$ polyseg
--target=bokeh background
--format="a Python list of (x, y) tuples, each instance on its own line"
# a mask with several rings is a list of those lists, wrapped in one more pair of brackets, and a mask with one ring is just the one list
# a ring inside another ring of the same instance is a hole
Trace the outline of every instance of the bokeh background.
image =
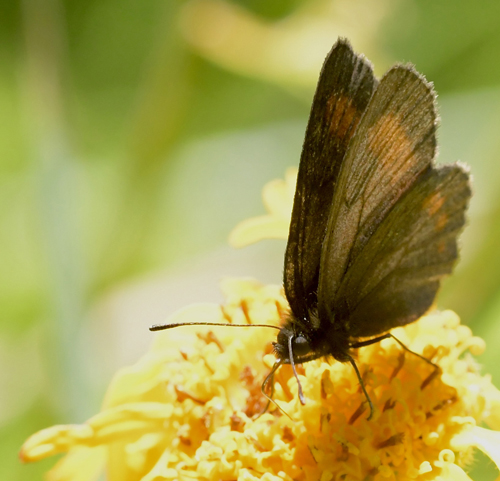
[[(263, 213), (259, 192), (266, 181), (283, 176), (286, 168), (297, 165), (313, 92), (324, 56), (339, 35), (349, 37), (356, 51), (366, 53), (379, 76), (395, 61), (410, 61), (437, 86), (441, 119), (440, 162), (464, 161), (472, 167), (475, 194), (470, 209), (469, 226), (462, 238), (461, 262), (441, 292), (438, 304), (455, 310), (474, 331), (488, 340), (488, 350), (479, 360), (500, 387), (500, 3), (495, 0), (197, 0), (23, 0), (3, 3), (0, 27), (0, 480), (39, 480), (55, 460), (22, 467), (16, 456), (22, 441), (33, 432), (54, 423), (82, 422), (96, 411), (114, 371), (139, 359), (151, 340), (148, 325), (165, 320), (174, 310), (192, 302), (221, 300), (217, 284), (225, 276), (254, 276), (264, 282), (280, 282), (285, 241), (266, 241), (237, 252), (227, 245), (227, 235), (239, 220)], [(477, 463), (475, 480), (493, 479), (496, 475), (483, 457)]]

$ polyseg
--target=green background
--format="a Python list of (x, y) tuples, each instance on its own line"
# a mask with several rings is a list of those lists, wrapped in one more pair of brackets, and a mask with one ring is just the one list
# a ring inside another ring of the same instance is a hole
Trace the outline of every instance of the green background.
[[(224, 276), (254, 276), (264, 282), (280, 282), (284, 242), (270, 240), (235, 253), (227, 245), (227, 234), (238, 221), (263, 212), (259, 192), (266, 181), (283, 176), (286, 167), (297, 165), (307, 117), (321, 61), (339, 34), (350, 38), (354, 47), (373, 61), (378, 76), (396, 61), (410, 61), (436, 85), (441, 118), (440, 163), (460, 160), (470, 165), (475, 182), (468, 227), (462, 238), (461, 262), (439, 296), (439, 307), (454, 309), (476, 334), (485, 337), (489, 348), (479, 360), (500, 386), (500, 106), (500, 5), (499, 1), (431, 0), (315, 0), (240, 0), (216, 5), (239, 7), (238, 13), (277, 33), (272, 41), (283, 44), (284, 57), (308, 58), (295, 50), (299, 44), (313, 52), (306, 83), (291, 74), (273, 78), (264, 70), (251, 72), (252, 56), (232, 66), (208, 55), (195, 40), (198, 27), (185, 19), (206, 2), (123, 0), (27, 0), (7, 2), (0, 17), (0, 448), (0, 480), (39, 480), (55, 460), (23, 466), (16, 458), (20, 445), (31, 433), (55, 423), (81, 422), (98, 410), (107, 384), (117, 369), (138, 359), (152, 338), (147, 325), (164, 320), (175, 309), (192, 302), (219, 300), (218, 283)], [(280, 27), (293, 17), (317, 32), (316, 23), (333, 22), (325, 38), (302, 40), (303, 31), (297, 27), (280, 36)], [(240, 39), (258, 59), (271, 52), (242, 28)], [(477, 480), (495, 479), (490, 461), (481, 457), (472, 476)], [(201, 32), (211, 22), (224, 33), (224, 17), (208, 16), (199, 20)], [(220, 52), (231, 48), (221, 40)], [(280, 71), (279, 58), (273, 66)]]

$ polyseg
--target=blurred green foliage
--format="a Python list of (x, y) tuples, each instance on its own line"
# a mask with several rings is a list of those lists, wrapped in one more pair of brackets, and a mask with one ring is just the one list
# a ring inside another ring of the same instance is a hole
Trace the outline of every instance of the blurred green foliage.
[[(0, 295), (1, 306), (0, 331), (1, 446), (0, 480), (40, 479), (53, 460), (22, 467), (15, 456), (22, 441), (31, 433), (53, 423), (80, 422), (97, 410), (110, 372), (88, 369), (89, 357), (97, 367), (113, 354), (103, 350), (93, 351), (97, 337), (104, 345), (119, 336), (119, 324), (106, 324), (96, 338), (86, 331), (97, 307), (126, 282), (138, 285), (150, 275), (184, 265), (223, 246), (231, 228), (242, 218), (261, 212), (260, 189), (267, 180), (282, 176), (286, 167), (297, 164), (314, 85), (312, 81), (307, 92), (232, 68), (206, 55), (186, 32), (185, 6), (194, 2), (121, 0), (80, 1), (28, 0), (4, 4), (0, 24)], [(238, 0), (231, 4), (258, 23), (269, 26), (285, 21), (289, 16), (324, 15), (324, 4), (330, 4), (346, 15), (337, 18), (328, 41), (331, 46), (338, 35), (351, 36), (356, 51), (365, 48), (379, 75), (394, 61), (410, 61), (437, 86), (442, 122), (440, 133), (441, 161), (466, 161), (473, 171), (475, 196), (470, 211), (470, 225), (463, 238), (462, 261), (454, 276), (447, 281), (438, 304), (455, 309), (466, 323), (488, 340), (488, 351), (480, 360), (500, 386), (500, 369), (496, 353), (500, 350), (500, 109), (500, 4), (496, 1), (437, 0), (290, 1)], [(369, 37), (356, 19), (359, 11), (379, 19)], [(142, 317), (127, 333), (132, 339), (150, 323)], [(281, 259), (276, 260), (274, 279), (279, 283)], [(477, 471), (476, 479), (491, 479), (491, 473)], [(355, 44), (365, 34), (363, 47)], [(254, 51), (256, 59), (268, 52)]]

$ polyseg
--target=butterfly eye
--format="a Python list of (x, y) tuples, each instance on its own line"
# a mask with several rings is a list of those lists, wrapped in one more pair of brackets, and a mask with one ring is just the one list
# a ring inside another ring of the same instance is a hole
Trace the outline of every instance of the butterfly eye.
[(311, 352), (311, 346), (308, 339), (304, 336), (303, 335), (299, 335), (293, 339), (293, 352), (295, 356), (295, 357), (299, 358)]

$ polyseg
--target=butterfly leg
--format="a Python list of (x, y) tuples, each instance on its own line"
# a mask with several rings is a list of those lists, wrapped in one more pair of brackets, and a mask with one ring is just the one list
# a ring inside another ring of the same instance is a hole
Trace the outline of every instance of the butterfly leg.
[[(263, 382), (261, 387), (261, 391), (268, 401), (266, 407), (263, 412), (263, 413), (267, 411), (271, 402), (276, 404), (273, 399), (274, 391), (274, 375), (276, 371), (282, 364), (282, 360), (278, 359), (275, 362), (270, 372), (266, 377)], [(271, 392), (269, 396), (266, 392), (266, 388), (269, 382), (271, 382)]]
[[(261, 389), (262, 393), (268, 401), (264, 410), (256, 417), (259, 417), (264, 414), (268, 410), (271, 403), (273, 403), (278, 409), (281, 412), (291, 419), (290, 415), (283, 410), (277, 403), (273, 398), (274, 392), (274, 375), (278, 368), (283, 364), (283, 360), (277, 359), (274, 364), (270, 373), (266, 377), (262, 384)], [(266, 387), (270, 381), (271, 385), (271, 392), (269, 396), (266, 392)]]
[(349, 346), (352, 348), (358, 348), (370, 345), (381, 341), (388, 338), (393, 338), (396, 340), (390, 333), (388, 333), (381, 336), (375, 338), (360, 342), (354, 343)]
[(415, 352), (410, 349), (402, 342), (391, 333), (388, 333), (381, 336), (365, 341), (355, 343), (351, 344), (350, 348), (358, 348), (366, 346), (382, 341), (382, 340), (390, 338), (397, 342), (404, 350), (418, 357), (435, 368), (436, 370), (440, 371), (440, 367), (436, 364), (422, 355)]
[[(439, 369), (439, 367), (424, 357), (412, 351), (390, 333), (385, 334), (375, 338), (364, 341), (358, 342), (351, 344), (350, 348), (359, 348), (367, 346), (381, 341), (385, 339), (391, 338), (395, 340), (401, 347), (407, 351), (412, 353), (434, 366), (435, 368)], [(372, 418), (374, 410), (373, 404), (367, 392), (359, 370), (356, 365), (354, 359), (350, 356), (349, 360), (355, 371), (359, 381), (361, 387), (369, 405), (370, 409), (370, 413), (367, 419), (368, 421)]]
[[(437, 375), (441, 372), (441, 367), (422, 355), (415, 352), (410, 349), (402, 342), (390, 333), (388, 333), (372, 339), (351, 344), (350, 348), (358, 348), (370, 345), (381, 341), (390, 338), (397, 342), (404, 350), (418, 357), (433, 367), (434, 371), (424, 383), (423, 385), (427, 384)], [(370, 407), (370, 414), (367, 420), (371, 419), (373, 412), (373, 405), (369, 396), (368, 395), (359, 371), (352, 357), (349, 360), (354, 368), (363, 391)]]
[[(374, 407), (371, 399), (368, 394), (363, 380), (358, 368), (353, 358), (350, 355), (348, 359), (353, 367), (360, 383), (363, 392), (369, 405), (370, 413), (367, 419), (368, 421), (372, 418), (374, 411)], [(392, 337), (390, 333), (382, 335), (376, 338), (370, 339), (366, 341), (357, 342), (350, 345), (351, 348), (358, 348), (370, 345), (381, 341), (388, 338)]]
[(411, 350), (403, 343), (393, 335), (389, 333), (388, 336), (389, 337), (396, 341), (403, 349), (412, 354), (418, 357), (424, 361), (432, 366), (433, 366), (436, 371), (440, 372), (441, 370), (440, 366), (436, 364), (422, 355), (415, 352)]
[(357, 376), (361, 387), (367, 401), (370, 409), (370, 413), (366, 420), (369, 420), (372, 418), (374, 411), (374, 407), (370, 397), (369, 396), (365, 387), (364, 382), (362, 378), (358, 368), (354, 360), (350, 355), (348, 359), (349, 361), (353, 367)]

